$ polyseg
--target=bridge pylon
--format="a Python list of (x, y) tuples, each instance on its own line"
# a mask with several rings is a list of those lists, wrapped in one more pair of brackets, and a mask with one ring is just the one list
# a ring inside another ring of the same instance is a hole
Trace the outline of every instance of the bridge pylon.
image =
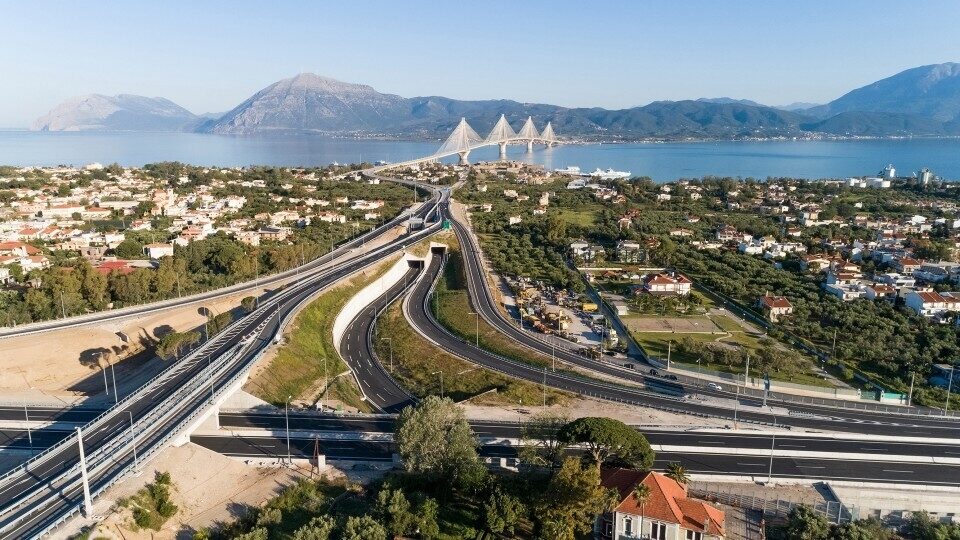
[(556, 142), (556, 136), (553, 129), (551, 122), (548, 122), (540, 135), (543, 141), (548, 148), (553, 146)]
[(506, 148), (508, 141), (517, 137), (517, 135), (507, 121), (503, 113), (488, 135), (484, 142), (492, 144), (495, 143), (499, 145), (499, 159), (502, 160), (506, 159)]
[(533, 148), (533, 141), (541, 137), (534, 124), (532, 118), (528, 116), (528, 117), (518, 133), (517, 138), (527, 140), (527, 151), (531, 152)]
[(465, 118), (461, 118), (461, 120), (451, 134), (434, 155), (447, 155), (458, 154), (461, 159), (461, 164), (465, 162), (470, 150), (475, 147), (484, 143), (484, 139), (478, 135), (476, 131), (466, 122)]

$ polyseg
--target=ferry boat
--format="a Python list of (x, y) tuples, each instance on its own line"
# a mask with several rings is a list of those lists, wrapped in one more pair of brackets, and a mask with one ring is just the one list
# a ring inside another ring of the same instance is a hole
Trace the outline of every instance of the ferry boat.
[(603, 180), (625, 179), (631, 176), (631, 171), (617, 171), (610, 168), (604, 171), (598, 168), (590, 174), (591, 177)]
[(576, 166), (568, 166), (562, 169), (555, 169), (554, 172), (561, 174), (565, 174), (575, 176), (581, 176), (582, 174), (580, 167)]

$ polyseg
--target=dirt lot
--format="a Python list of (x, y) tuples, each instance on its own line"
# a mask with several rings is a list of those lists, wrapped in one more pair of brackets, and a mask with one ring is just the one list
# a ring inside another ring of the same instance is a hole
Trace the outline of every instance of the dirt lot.
[(624, 317), (623, 322), (632, 332), (669, 332), (688, 333), (701, 332), (710, 333), (723, 331), (709, 318), (705, 317)]

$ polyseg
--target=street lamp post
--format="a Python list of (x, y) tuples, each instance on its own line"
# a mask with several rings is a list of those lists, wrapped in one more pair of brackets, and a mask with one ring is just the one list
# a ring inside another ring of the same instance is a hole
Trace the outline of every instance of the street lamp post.
[(114, 394), (115, 400), (115, 404), (118, 403), (118, 391), (115, 376), (115, 372), (114, 365), (108, 361), (111, 368), (111, 376), (113, 384)]
[(476, 339), (476, 348), (480, 349), (479, 348), (479, 321), (480, 317), (479, 313), (475, 312), (468, 313), (476, 316), (476, 331), (475, 335)]
[(768, 484), (772, 482), (772, 473), (774, 457), (774, 453), (776, 436), (776, 418), (774, 415), (774, 428), (772, 434), (771, 443), (771, 447), (769, 463), (768, 476)]
[(130, 422), (130, 436), (132, 443), (133, 448), (134, 464), (134, 470), (135, 474), (139, 475), (138, 455), (135, 437), (133, 416), (131, 411), (127, 410), (126, 412), (128, 413)]
[(440, 397), (443, 398), (444, 396), (443, 375), (443, 374), (442, 370), (434, 372), (430, 374), (433, 375), (439, 374), (440, 390)]
[(392, 373), (393, 369), (393, 359), (392, 342), (392, 338), (388, 337), (382, 338), (383, 341), (388, 341), (389, 355), (389, 368)]
[(944, 415), (947, 415), (949, 407), (950, 398), (952, 389), (952, 382), (953, 382), (955, 366), (951, 365), (950, 373), (948, 383), (947, 395), (945, 405), (944, 411)]
[(287, 455), (287, 460), (288, 464), (292, 464), (292, 460), (290, 442), (289, 413), (288, 415), (290, 401), (293, 397), (289, 395), (285, 403), (285, 419), (286, 433)]
[(32, 433), (27, 405), (24, 405), (24, 409), (26, 425), (31, 456), (33, 455), (33, 450)]

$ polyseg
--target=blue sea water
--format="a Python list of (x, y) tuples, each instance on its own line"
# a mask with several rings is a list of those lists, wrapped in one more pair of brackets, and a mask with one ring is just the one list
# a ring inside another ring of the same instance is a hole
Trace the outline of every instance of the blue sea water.
[[(539, 145), (529, 154), (523, 146), (509, 146), (508, 157), (558, 168), (575, 165), (588, 172), (596, 168), (612, 168), (663, 181), (709, 175), (760, 178), (783, 176), (802, 178), (837, 178), (874, 174), (890, 162), (896, 166), (899, 175), (907, 176), (925, 166), (948, 180), (960, 179), (960, 139), (898, 139), (892, 140), (795, 141), (747, 141), (668, 143), (563, 145), (547, 149)], [(80, 165), (96, 162), (137, 166), (152, 162), (173, 160), (204, 166), (245, 166), (249, 165), (310, 166), (365, 161), (396, 162), (432, 154), (442, 141), (396, 141), (337, 139), (306, 135), (286, 136), (231, 136), (185, 133), (54, 133), (19, 131), (0, 131), (0, 164), (21, 166)], [(496, 146), (473, 151), (471, 161), (496, 159)]]

